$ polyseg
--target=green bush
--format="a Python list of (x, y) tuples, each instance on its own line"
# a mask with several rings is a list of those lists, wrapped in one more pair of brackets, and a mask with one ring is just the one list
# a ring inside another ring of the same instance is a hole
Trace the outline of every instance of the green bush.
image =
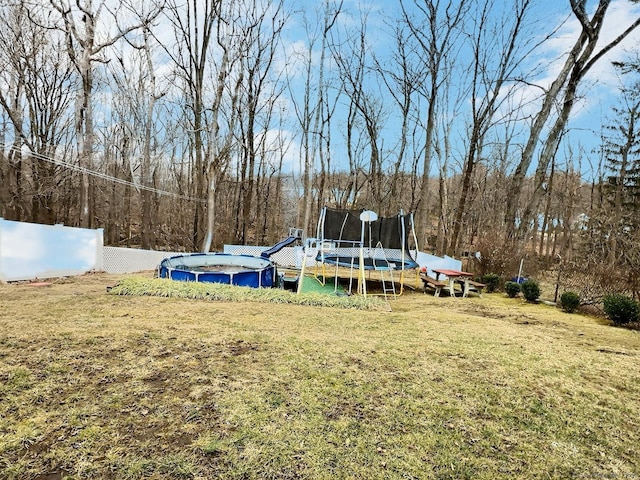
[(487, 273), (482, 278), (482, 283), (486, 284), (487, 293), (491, 293), (495, 292), (498, 288), (500, 281), (500, 275), (493, 273)]
[(514, 298), (520, 293), (521, 289), (521, 285), (515, 282), (508, 281), (505, 285), (505, 290), (507, 294), (510, 298)]
[(568, 313), (572, 313), (577, 310), (580, 304), (580, 298), (578, 294), (572, 291), (565, 291), (560, 298), (560, 303), (563, 310)]
[(617, 325), (621, 325), (634, 322), (637, 322), (640, 316), (640, 306), (636, 300), (621, 294), (610, 294), (603, 297), (603, 308), (606, 315), (611, 320)]
[(529, 302), (536, 302), (540, 296), (541, 292), (539, 284), (534, 280), (528, 280), (522, 283), (521, 288), (524, 298)]

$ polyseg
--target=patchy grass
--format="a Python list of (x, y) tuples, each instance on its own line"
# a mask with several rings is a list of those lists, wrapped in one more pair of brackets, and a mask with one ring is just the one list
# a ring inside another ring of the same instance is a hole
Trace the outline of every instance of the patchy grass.
[(391, 311), (362, 310), (240, 300), (200, 301), (171, 297), (106, 294), (106, 287), (124, 278), (105, 275), (92, 275), (53, 283), (52, 287), (36, 288), (23, 284), (0, 285), (0, 479), (112, 479), (415, 478), (453, 479), (570, 478), (640, 478), (640, 338), (637, 332), (612, 327), (600, 320), (565, 313), (545, 305), (532, 305), (497, 294), (468, 299), (438, 298), (411, 292), (391, 302)]

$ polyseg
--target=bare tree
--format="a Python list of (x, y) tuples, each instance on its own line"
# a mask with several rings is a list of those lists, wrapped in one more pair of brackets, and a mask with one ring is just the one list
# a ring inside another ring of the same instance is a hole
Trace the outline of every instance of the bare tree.
[[(57, 205), (60, 198), (60, 184), (68, 178), (65, 171), (54, 163), (58, 146), (69, 133), (70, 118), (69, 114), (70, 94), (74, 87), (73, 69), (65, 55), (61, 38), (43, 27), (33, 20), (38, 16), (38, 12), (29, 12), (25, 4), (20, 3), (2, 10), (5, 26), (0, 34), (0, 45), (3, 83), (10, 88), (0, 90), (0, 104), (7, 114), (12, 124), (14, 148), (10, 154), (16, 161), (7, 176), (14, 179), (5, 183), (4, 193), (11, 196), (5, 200), (7, 205), (15, 205), (24, 215), (25, 220), (52, 224), (59, 220)], [(27, 145), (28, 155), (22, 156), (21, 144)]]
[[(452, 156), (451, 133), (454, 121), (464, 97), (460, 95), (453, 103), (455, 107), (451, 116), (445, 108), (436, 123), (437, 126), (433, 135), (433, 142), (434, 156), (438, 169), (438, 183), (437, 222), (435, 240), (427, 242), (437, 253), (442, 254), (446, 251), (447, 242), (450, 236), (451, 222), (450, 218), (451, 212), (450, 201), (449, 174), (450, 160)], [(441, 102), (445, 105), (449, 104), (449, 95), (452, 91), (447, 84), (442, 90), (443, 94)], [(452, 78), (448, 76), (445, 82), (450, 83)], [(429, 233), (428, 228), (425, 233)]]
[(397, 142), (389, 148), (389, 155), (392, 165), (386, 176), (388, 186), (386, 190), (390, 212), (398, 212), (405, 204), (402, 192), (406, 190), (406, 164), (409, 158), (415, 158), (419, 155), (413, 141), (420, 126), (417, 102), (417, 93), (425, 81), (424, 70), (417, 65), (407, 26), (400, 22), (393, 27), (395, 48), (388, 61), (378, 58), (374, 53), (375, 70), (381, 81), (386, 87), (392, 100), (389, 108), (396, 107), (400, 125), (400, 131)]
[(158, 140), (157, 130), (160, 128), (156, 104), (167, 92), (167, 86), (158, 85), (155, 62), (153, 41), (149, 24), (141, 27), (140, 38), (126, 38), (127, 42), (120, 51), (114, 51), (113, 55), (118, 61), (110, 62), (111, 80), (117, 88), (112, 97), (114, 101), (113, 110), (116, 116), (115, 123), (127, 131), (126, 136), (132, 158), (128, 160), (131, 180), (137, 185), (141, 200), (140, 245), (145, 249), (154, 248), (154, 231), (156, 203), (152, 189), (155, 188), (153, 176), (155, 167), (154, 162)]
[[(513, 75), (529, 52), (525, 51), (526, 43), (521, 44), (531, 4), (531, 0), (516, 0), (508, 16), (492, 26), (490, 22), (492, 0), (484, 2), (477, 19), (476, 27), (471, 46), (473, 56), (471, 84), (471, 120), (469, 144), (465, 156), (461, 190), (453, 224), (453, 230), (447, 250), (450, 256), (457, 253), (466, 212), (471, 183), (475, 167), (481, 159), (486, 133), (493, 123), (496, 112), (508, 94), (502, 90), (505, 84)], [(492, 58), (498, 58), (498, 65), (492, 66)]]
[[(254, 18), (246, 13), (252, 11), (253, 0), (249, 0), (247, 4), (240, 2), (236, 5), (229, 5), (227, 9), (221, 9), (221, 18), (218, 24), (216, 35), (217, 46), (221, 55), (221, 59), (218, 65), (214, 86), (214, 93), (210, 106), (211, 113), (208, 131), (208, 144), (206, 160), (207, 168), (207, 223), (206, 234), (203, 244), (202, 251), (206, 252), (210, 250), (214, 237), (217, 188), (229, 165), (232, 151), (236, 125), (240, 120), (240, 113), (237, 108), (244, 79), (245, 72), (241, 67), (240, 63), (247, 44), (246, 39), (249, 34), (255, 27)], [(224, 119), (223, 110), (225, 98), (229, 101), (226, 120), (226, 128), (221, 127)], [(248, 16), (248, 21), (244, 24), (240, 20), (243, 16)], [(237, 68), (237, 73), (232, 77)], [(227, 84), (233, 82), (232, 86)]]
[[(244, 50), (241, 55), (240, 63), (243, 70), (245, 79), (243, 100), (239, 105), (245, 116), (243, 124), (243, 159), (246, 159), (241, 172), (244, 195), (241, 201), (242, 206), (240, 242), (246, 245), (248, 229), (252, 224), (252, 211), (255, 192), (256, 158), (260, 150), (264, 150), (264, 145), (267, 140), (268, 120), (271, 116), (271, 110), (278, 96), (278, 88), (270, 77), (280, 34), (285, 22), (282, 2), (273, 3), (264, 11), (258, 11), (255, 5), (248, 13), (244, 19), (247, 25), (242, 35)], [(262, 131), (258, 132), (261, 113), (264, 113)], [(255, 144), (259, 139), (259, 145)]]
[(605, 201), (599, 216), (602, 224), (602, 239), (606, 244), (607, 251), (606, 260), (609, 265), (625, 263), (623, 259), (632, 250), (638, 250), (638, 246), (629, 241), (630, 232), (637, 230), (640, 220), (640, 208), (637, 203), (640, 196), (640, 96), (637, 90), (640, 82), (636, 82), (634, 86), (628, 89), (623, 89), (620, 105), (613, 108), (615, 119), (613, 124), (607, 126), (607, 134), (603, 140), (602, 150), (605, 157), (605, 167), (608, 175), (603, 186)]
[[(331, 47), (333, 59), (337, 65), (343, 82), (343, 88), (350, 104), (350, 112), (354, 121), (350, 122), (350, 128), (356, 125), (360, 128), (357, 134), (362, 141), (361, 146), (366, 150), (368, 169), (366, 173), (368, 192), (365, 201), (369, 207), (384, 215), (387, 205), (383, 204), (386, 193), (383, 188), (384, 167), (383, 167), (381, 130), (388, 116), (386, 111), (381, 92), (376, 89), (375, 82), (367, 81), (375, 70), (369, 57), (370, 48), (367, 37), (367, 12), (362, 12), (358, 29), (346, 32), (347, 38), (341, 42), (332, 43)], [(348, 134), (353, 135), (353, 129)]]
[[(164, 96), (166, 92), (161, 90), (157, 90), (157, 84), (155, 70), (151, 48), (151, 35), (147, 24), (143, 29), (143, 45), (144, 59), (148, 76), (148, 84), (147, 106), (144, 119), (144, 134), (143, 151), (141, 161), (141, 180), (143, 185), (148, 186), (152, 185), (152, 147), (155, 115), (155, 106), (157, 101)], [(154, 242), (153, 229), (154, 222), (152, 212), (152, 192), (148, 189), (144, 189), (142, 193), (142, 213), (141, 244), (142, 248), (147, 249), (151, 248)]]
[[(125, 26), (120, 26), (120, 14), (124, 5), (120, 2), (116, 10), (110, 10), (105, 1), (101, 0), (95, 6), (92, 0), (78, 0), (72, 4), (69, 0), (50, 0), (51, 5), (60, 18), (61, 24), (57, 26), (64, 33), (66, 40), (66, 50), (81, 80), (81, 88), (77, 90), (75, 121), (75, 131), (79, 163), (81, 169), (80, 210), (80, 226), (90, 227), (92, 223), (90, 207), (90, 178), (87, 171), (93, 167), (94, 126), (92, 94), (94, 87), (94, 63), (109, 61), (102, 56), (105, 49), (114, 44), (129, 33), (140, 28), (158, 15), (161, 9), (153, 7), (141, 20)], [(102, 15), (107, 15), (110, 21), (118, 26), (117, 31), (106, 35), (101, 28)], [(137, 8), (130, 7), (127, 11), (144, 10), (139, 4)]]
[[(640, 25), (640, 18), (633, 20), (625, 30), (612, 41), (596, 51), (597, 45), (608, 8), (611, 2), (607, 0), (599, 0), (597, 8), (591, 17), (587, 14), (587, 0), (570, 0), (572, 12), (581, 25), (581, 30), (558, 75), (543, 95), (542, 104), (532, 123), (522, 157), (512, 177), (508, 195), (505, 221), (510, 238), (524, 238), (529, 227), (528, 220), (539, 202), (547, 169), (569, 120), (576, 98), (578, 87), (590, 69)], [(533, 159), (534, 153), (539, 144), (543, 129), (551, 117), (553, 107), (558, 101), (562, 107), (543, 143), (536, 170), (534, 190), (526, 205), (518, 226), (516, 221), (517, 207), (520, 203), (521, 191), (527, 171)]]
[[(205, 163), (205, 87), (209, 50), (220, 14), (221, 2), (217, 0), (198, 2), (194, 0), (184, 4), (173, 1), (168, 2), (166, 12), (173, 26), (173, 31), (176, 41), (175, 50), (165, 44), (165, 49), (170, 56), (185, 86), (185, 93), (188, 109), (189, 132), (194, 161), (193, 172), (194, 196), (198, 199), (205, 199), (208, 186), (206, 179), (208, 167)], [(192, 227), (192, 248), (196, 250), (203, 240), (206, 221), (205, 205), (199, 202), (195, 205)]]
[[(295, 69), (301, 64), (295, 61), (287, 69), (288, 80), (287, 87), (292, 99), (296, 117), (300, 130), (300, 147), (302, 186), (302, 198), (298, 205), (298, 223), (305, 231), (309, 231), (311, 227), (312, 209), (314, 197), (313, 188), (316, 160), (319, 154), (318, 150), (321, 144), (319, 139), (326, 128), (326, 117), (325, 108), (328, 104), (328, 83), (326, 75), (330, 34), (342, 10), (343, 0), (335, 2), (331, 0), (325, 0), (317, 13), (321, 18), (321, 22), (317, 22), (305, 14), (303, 18), (307, 44), (304, 52), (297, 52), (302, 65), (302, 80), (304, 85), (302, 89), (302, 99), (298, 98), (294, 81), (298, 75)], [(320, 56), (316, 61), (316, 52)]]
[[(172, 2), (167, 7), (168, 17), (172, 23), (176, 42), (175, 48), (164, 47), (172, 59), (185, 88), (184, 92), (188, 108), (189, 132), (194, 161), (191, 174), (195, 185), (193, 193), (196, 198), (207, 202), (197, 202), (194, 209), (192, 236), (192, 248), (207, 252), (211, 248), (214, 238), (217, 187), (229, 160), (234, 127), (237, 117), (235, 108), (242, 79), (242, 71), (233, 79), (232, 74), (240, 58), (242, 39), (240, 20), (246, 12), (241, 9), (247, 5), (240, 3), (226, 4), (218, 0), (208, 0), (203, 3), (193, 0), (184, 5)], [(229, 100), (227, 123), (227, 129), (223, 128), (223, 111), (225, 98)]]
[[(408, 0), (401, 0), (402, 17), (418, 44), (424, 66), (422, 70), (424, 77), (417, 87), (427, 102), (427, 109), (424, 124), (425, 138), (422, 167), (422, 179), (419, 183), (417, 193), (411, 204), (416, 213), (417, 230), (422, 235), (426, 234), (428, 219), (429, 180), (434, 149), (434, 138), (436, 134), (438, 105), (441, 89), (451, 71), (446, 64), (455, 54), (459, 37), (462, 32), (461, 25), (471, 5), (470, 1), (463, 0), (442, 2), (441, 1), (417, 0), (412, 1), (416, 13), (409, 13)], [(418, 239), (426, 246), (426, 238), (422, 237)]]

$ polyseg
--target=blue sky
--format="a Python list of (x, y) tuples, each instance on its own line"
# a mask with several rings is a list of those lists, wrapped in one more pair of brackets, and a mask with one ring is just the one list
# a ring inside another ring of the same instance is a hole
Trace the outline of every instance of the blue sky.
[[(539, 46), (527, 59), (521, 70), (528, 84), (520, 83), (518, 97), (524, 102), (520, 114), (525, 117), (537, 113), (540, 94), (554, 79), (566, 54), (579, 34), (580, 26), (571, 12), (568, 0), (558, 1), (536, 0), (531, 17), (536, 22), (530, 33), (534, 42), (556, 30), (552, 37)], [(572, 118), (567, 131), (565, 144), (559, 153), (560, 164), (570, 146), (575, 159), (576, 152), (584, 152), (581, 167), (586, 177), (592, 175), (590, 163), (596, 162), (597, 154), (592, 153), (598, 146), (602, 122), (606, 121), (612, 103), (616, 101), (620, 80), (611, 64), (612, 60), (619, 60), (625, 57), (627, 50), (640, 45), (640, 32), (634, 34), (600, 61), (584, 80), (580, 90), (581, 97), (574, 109)], [(389, 38), (391, 26), (399, 11), (398, 1), (378, 1), (360, 2), (346, 0), (335, 28), (336, 32), (344, 38), (347, 32), (360, 27), (360, 11), (367, 10), (367, 41), (371, 54), (384, 61), (391, 51)], [(607, 43), (617, 36), (632, 20), (640, 15), (640, 5), (624, 0), (612, 0), (599, 44)], [(287, 63), (287, 71), (304, 71), (295, 65), (295, 59), (305, 54), (308, 42), (301, 15), (297, 15), (285, 29), (283, 62)], [(458, 111), (452, 138), (456, 140), (453, 163), (460, 163), (463, 154), (468, 115), (463, 108)], [(334, 159), (344, 158), (344, 142), (339, 134), (344, 122), (338, 106), (335, 123), (342, 126), (332, 136)], [(392, 149), (397, 135), (397, 118), (390, 112), (384, 128), (385, 138), (385, 147)], [(312, 24), (323, 2), (310, 2), (303, 8)], [(296, 137), (291, 133), (292, 145), (289, 151), (291, 166), (295, 169), (299, 158)], [(496, 2), (495, 17), (505, 14), (506, 2)], [(379, 85), (372, 83), (370, 89), (384, 99), (384, 92)], [(517, 131), (524, 132), (527, 124), (525, 120)], [(587, 8), (595, 9), (596, 1), (590, 1)], [(314, 62), (319, 62), (319, 51), (314, 52)], [(327, 76), (331, 76), (333, 67), (328, 63)], [(320, 27), (322, 18), (316, 17), (315, 21)], [(405, 0), (405, 5), (410, 5), (410, 1)]]
[[(284, 0), (288, 18), (275, 64), (274, 74), (287, 73), (291, 82), (290, 87), (283, 90), (278, 102), (282, 124), (272, 124), (266, 134), (268, 140), (282, 139), (288, 146), (284, 161), (290, 170), (298, 172), (300, 168), (300, 136), (293, 105), (302, 101), (304, 76), (304, 61), (308, 54), (309, 31), (317, 32), (322, 25), (322, 1), (308, 1)], [(552, 36), (531, 53), (523, 64), (520, 73), (526, 82), (518, 82), (519, 115), (524, 118), (534, 115), (539, 107), (539, 95), (555, 77), (567, 52), (577, 37), (580, 27), (570, 10), (569, 1), (533, 0), (532, 23), (527, 38), (534, 42), (553, 32)], [(616, 101), (620, 82), (610, 61), (623, 59), (629, 48), (640, 48), (640, 32), (636, 32), (621, 45), (607, 55), (587, 76), (580, 89), (581, 98), (575, 107), (559, 157), (565, 156), (570, 146), (574, 153), (585, 152), (581, 167), (587, 177), (593, 174), (590, 164), (597, 163), (597, 154), (592, 153), (598, 146), (602, 122), (607, 120), (612, 103)], [(386, 66), (393, 51), (392, 28), (400, 12), (400, 0), (345, 0), (334, 29), (335, 39), (344, 40), (361, 26), (361, 15), (366, 12), (367, 61), (371, 63), (374, 56)], [(451, 121), (452, 148), (450, 162), (451, 175), (460, 170), (468, 135), (469, 101), (459, 89), (469, 82), (463, 78), (469, 63), (468, 52), (459, 51), (458, 66), (453, 78), (450, 101), (460, 94), (460, 101), (456, 109), (443, 109), (438, 121)], [(380, 147), (385, 157), (393, 158), (399, 135), (399, 116), (381, 82), (374, 74), (367, 73), (365, 89), (384, 104)], [(612, 0), (601, 37), (601, 43), (610, 42), (634, 19), (640, 16), (640, 4), (625, 0)], [(331, 156), (333, 165), (344, 166), (346, 157), (345, 132), (347, 97), (341, 96), (338, 101), (331, 131)], [(166, 89), (177, 105), (181, 105), (180, 93), (169, 89), (172, 68), (162, 50), (157, 48), (155, 63), (158, 89)], [(499, 24), (500, 18), (510, 19), (512, 1), (494, 0), (493, 19)], [(317, 82), (320, 55), (319, 48), (320, 39), (316, 37), (316, 43), (311, 53), (313, 82)], [(169, 27), (160, 21), (158, 39), (169, 44), (174, 40)], [(336, 63), (326, 60), (326, 78), (333, 82), (339, 81)], [(528, 122), (524, 119), (514, 131), (521, 142)], [(110, 123), (110, 110), (106, 106), (97, 123)], [(499, 141), (505, 136), (496, 128), (495, 133), (488, 139), (488, 143)], [(101, 91), (97, 97), (109, 104), (110, 91)], [(423, 101), (418, 114), (423, 119), (426, 106)], [(594, 9), (597, 1), (588, 0), (588, 8)], [(417, 147), (408, 157), (422, 155)], [(210, 64), (215, 68), (216, 59), (213, 53)], [(404, 0), (405, 5), (410, 9), (411, 0)], [(437, 166), (434, 162), (432, 174), (436, 174)], [(130, 62), (133, 71), (137, 68)], [(517, 148), (513, 154), (515, 162)]]

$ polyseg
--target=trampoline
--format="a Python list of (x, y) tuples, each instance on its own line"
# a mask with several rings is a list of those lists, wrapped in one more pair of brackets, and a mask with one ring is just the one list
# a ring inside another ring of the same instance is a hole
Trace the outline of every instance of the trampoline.
[(348, 274), (349, 278), (348, 294), (353, 293), (354, 281), (357, 276), (357, 292), (366, 295), (367, 291), (365, 271), (376, 271), (376, 275), (369, 275), (370, 280), (376, 280), (381, 284), (382, 294), (386, 297), (391, 294), (395, 297), (398, 293), (395, 286), (394, 271), (400, 271), (399, 286), (402, 294), (404, 272), (419, 267), (409, 248), (410, 236), (417, 246), (412, 215), (404, 215), (402, 211), (396, 216), (379, 218), (377, 214), (370, 210), (341, 210), (324, 207), (319, 216), (316, 238), (306, 240), (302, 270), (303, 274), (308, 260), (314, 259), (316, 266), (314, 276), (324, 286), (328, 277), (325, 265), (335, 266), (334, 278), (335, 290), (338, 290), (338, 276)]
[(163, 260), (158, 267), (158, 277), (181, 281), (219, 283), (256, 288), (277, 286), (277, 275), (276, 266), (267, 258), (244, 255), (237, 255), (221, 253), (196, 253), (170, 257)]
[(382, 217), (370, 222), (363, 222), (360, 217), (363, 212), (354, 210), (336, 210), (325, 207), (321, 213), (318, 225), (318, 238), (324, 247), (319, 249), (316, 257), (316, 261), (349, 268), (362, 268), (366, 270), (377, 270), (383, 268), (390, 268), (396, 270), (407, 270), (420, 267), (412, 256), (408, 247), (409, 233), (413, 231), (412, 216), (401, 213), (392, 217)]

